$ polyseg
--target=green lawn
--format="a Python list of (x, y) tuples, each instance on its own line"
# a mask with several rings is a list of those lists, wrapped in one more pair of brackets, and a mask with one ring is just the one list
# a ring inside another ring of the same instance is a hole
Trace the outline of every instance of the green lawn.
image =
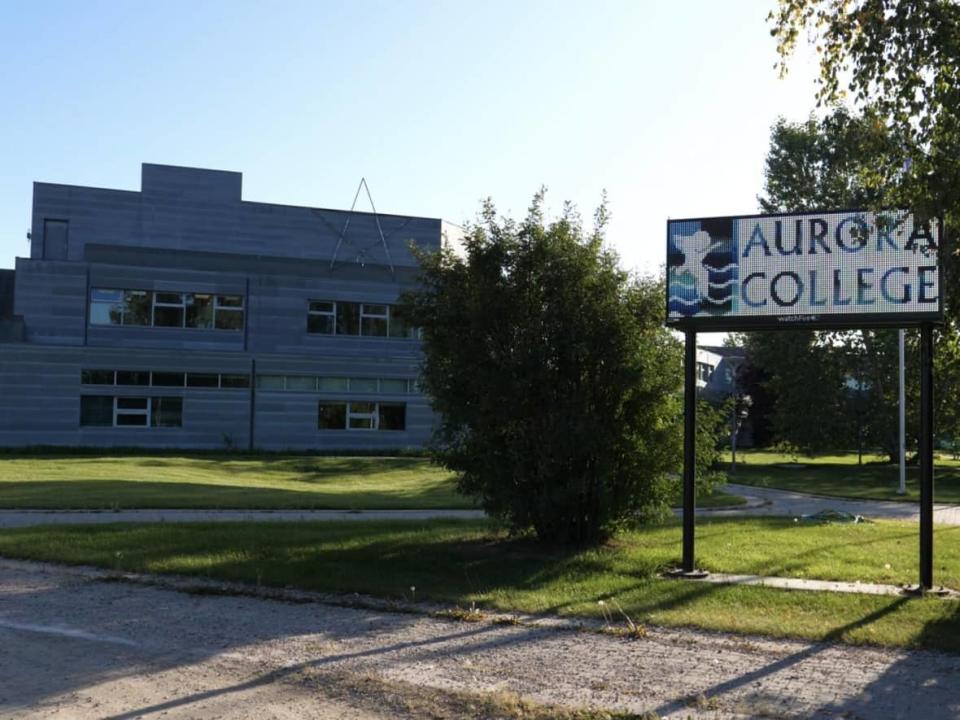
[(47, 456), (0, 457), (0, 507), (11, 508), (115, 509), (120, 508), (192, 508), (335, 509), (470, 508), (473, 503), (456, 493), (453, 475), (420, 457), (323, 457), (268, 455), (87, 455), (54, 454)]
[[(272, 455), (201, 454), (189, 455), (160, 454), (152, 455), (48, 453), (44, 454), (0, 455), (0, 508), (83, 509), (161, 508), (306, 509), (451, 509), (475, 507), (472, 502), (456, 493), (454, 475), (419, 457), (324, 457)], [(744, 502), (742, 498), (718, 491), (697, 500), (701, 507), (731, 506)]]
[[(763, 486), (819, 494), (861, 499), (906, 500), (918, 501), (919, 497), (918, 468), (912, 465), (907, 467), (907, 495), (897, 495), (899, 484), (899, 465), (885, 463), (885, 457), (865, 454), (862, 465), (857, 465), (857, 453), (808, 457), (761, 451), (738, 452), (737, 470), (729, 476), (730, 482)], [(960, 503), (960, 461), (953, 460), (944, 455), (937, 455), (935, 462), (935, 498), (937, 502)], [(727, 452), (724, 468), (728, 468), (730, 459)]]
[[(675, 523), (627, 533), (603, 549), (582, 551), (547, 550), (529, 540), (510, 538), (489, 521), (435, 521), (417, 523), (177, 524), (37, 527), (0, 531), (0, 555), (38, 560), (92, 564), (115, 569), (188, 574), (268, 585), (422, 600), (492, 609), (596, 617), (615, 600), (637, 622), (840, 641), (943, 649), (960, 652), (960, 601), (787, 591), (752, 587), (720, 586), (657, 578), (657, 571), (680, 560), (680, 527)], [(714, 571), (880, 582), (915, 582), (916, 573), (916, 530), (908, 524), (885, 522), (853, 525), (803, 526), (778, 518), (704, 520), (698, 527), (699, 562)], [(960, 526), (936, 528), (936, 582), (960, 587)]]

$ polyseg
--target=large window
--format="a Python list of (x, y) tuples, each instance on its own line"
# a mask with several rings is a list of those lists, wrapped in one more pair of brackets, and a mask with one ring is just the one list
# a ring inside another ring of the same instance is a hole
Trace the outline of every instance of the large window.
[(95, 325), (112, 325), (212, 329), (241, 331), (244, 325), (244, 299), (242, 295), (221, 295), (198, 293), (92, 288), (90, 292), (90, 304), (89, 323)]
[(401, 320), (394, 306), (380, 303), (366, 303), (320, 300), (311, 300), (308, 305), (307, 322), (307, 332), (311, 334), (344, 335), (374, 337), (411, 338), (417, 334)]
[(124, 397), (82, 395), (81, 399), (80, 426), (121, 427), (182, 427), (183, 399), (178, 397)]
[(360, 401), (347, 402), (327, 400), (321, 400), (319, 404), (318, 417), (318, 429), (324, 430), (389, 431), (404, 431), (406, 424), (406, 403), (384, 403)]
[(250, 376), (246, 374), (176, 372), (164, 371), (82, 369), (81, 374), (81, 385), (101, 385), (206, 388), (233, 389), (249, 387)]
[(416, 384), (413, 379), (399, 378), (354, 378), (293, 375), (257, 375), (257, 387), (262, 390), (281, 391), (320, 392), (342, 392), (380, 394), (408, 394), (417, 392)]

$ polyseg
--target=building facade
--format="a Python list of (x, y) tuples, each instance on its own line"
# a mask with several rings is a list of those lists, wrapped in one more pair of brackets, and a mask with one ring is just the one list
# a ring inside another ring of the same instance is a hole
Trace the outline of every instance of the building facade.
[(30, 258), (17, 258), (15, 270), (0, 273), (0, 446), (119, 446), (285, 450), (388, 449), (422, 446), (430, 437), (435, 418), (416, 382), (421, 353), (416, 333), (394, 313), (399, 294), (415, 284), (417, 271), (410, 244), (435, 251), (441, 247), (445, 224), (436, 219), (287, 206), (241, 200), (241, 173), (143, 164), (140, 192), (35, 183)]

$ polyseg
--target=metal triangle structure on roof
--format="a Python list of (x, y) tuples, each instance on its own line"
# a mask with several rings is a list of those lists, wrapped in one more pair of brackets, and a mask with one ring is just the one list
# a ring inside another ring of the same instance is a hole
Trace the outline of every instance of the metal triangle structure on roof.
[[(341, 247), (345, 244), (352, 246), (357, 250), (356, 261), (363, 266), (367, 251), (379, 243), (383, 247), (388, 264), (390, 268), (391, 274), (395, 274), (395, 269), (389, 249), (370, 190), (365, 178), (361, 178), (352, 203), (342, 228), (338, 234), (338, 240), (332, 257), (330, 266), (331, 270), (335, 267)], [(365, 247), (359, 247), (347, 239), (346, 235), (360, 195), (361, 190), (364, 190), (369, 201), (379, 237), (380, 239)]]

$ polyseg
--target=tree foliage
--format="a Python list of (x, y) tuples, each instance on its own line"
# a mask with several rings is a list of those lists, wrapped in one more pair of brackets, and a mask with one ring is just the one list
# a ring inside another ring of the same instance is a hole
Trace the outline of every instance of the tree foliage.
[[(898, 449), (898, 346), (896, 330), (864, 330), (843, 332), (752, 333), (743, 340), (749, 354), (742, 382), (769, 395), (772, 402), (773, 438), (806, 452), (848, 449), (862, 445), (882, 449), (895, 459)], [(893, 143), (890, 130), (872, 109), (859, 116), (840, 107), (820, 119), (811, 118), (801, 124), (779, 120), (772, 130), (765, 175), (765, 192), (758, 199), (766, 212), (791, 212), (822, 208), (869, 207), (883, 202), (883, 192), (870, 184), (869, 173), (863, 172), (877, 154), (886, 153)], [(951, 320), (939, 335), (935, 359), (938, 382), (936, 409), (940, 435), (957, 437), (960, 432), (960, 418), (953, 401), (960, 386), (960, 349), (955, 322)], [(906, 344), (908, 445), (916, 446), (919, 396), (919, 334), (908, 332)]]
[(817, 101), (829, 105), (850, 99), (859, 110), (870, 108), (885, 124), (895, 142), (887, 151), (864, 159), (874, 187), (885, 191), (888, 205), (909, 207), (929, 217), (947, 212), (955, 222), (960, 203), (960, 167), (956, 162), (960, 143), (960, 6), (954, 0), (780, 0), (778, 9), (770, 14), (771, 32), (776, 39), (781, 72), (785, 72), (798, 40), (806, 33), (819, 54), (820, 70)]
[(459, 473), (459, 489), (480, 499), (484, 509), (519, 529), (533, 528), (544, 541), (589, 544), (604, 539), (622, 523), (661, 515), (678, 489), (677, 473), (682, 455), (681, 354), (679, 343), (664, 327), (664, 290), (660, 281), (634, 277), (619, 268), (617, 256), (602, 245), (607, 210), (602, 206), (589, 233), (569, 205), (559, 221), (545, 222), (541, 190), (522, 222), (499, 218), (490, 200), (484, 204), (479, 221), (468, 229), (463, 257), (448, 250), (421, 256), (421, 286), (404, 297), (401, 312), (422, 330), (424, 356), (421, 381), (441, 419), (432, 449), (440, 463)]
[[(887, 137), (883, 147), (861, 155), (858, 170), (861, 182), (877, 194), (876, 206), (911, 208), (920, 218), (941, 217), (945, 220), (946, 251), (941, 254), (947, 288), (960, 287), (960, 246), (955, 230), (960, 227), (960, 87), (960, 5), (954, 0), (780, 0), (778, 9), (770, 14), (771, 33), (777, 41), (780, 71), (785, 73), (798, 40), (806, 33), (818, 51), (820, 67), (817, 101), (830, 106), (849, 98), (856, 109), (883, 125)], [(953, 324), (960, 320), (960, 293), (945, 293), (945, 306)]]

